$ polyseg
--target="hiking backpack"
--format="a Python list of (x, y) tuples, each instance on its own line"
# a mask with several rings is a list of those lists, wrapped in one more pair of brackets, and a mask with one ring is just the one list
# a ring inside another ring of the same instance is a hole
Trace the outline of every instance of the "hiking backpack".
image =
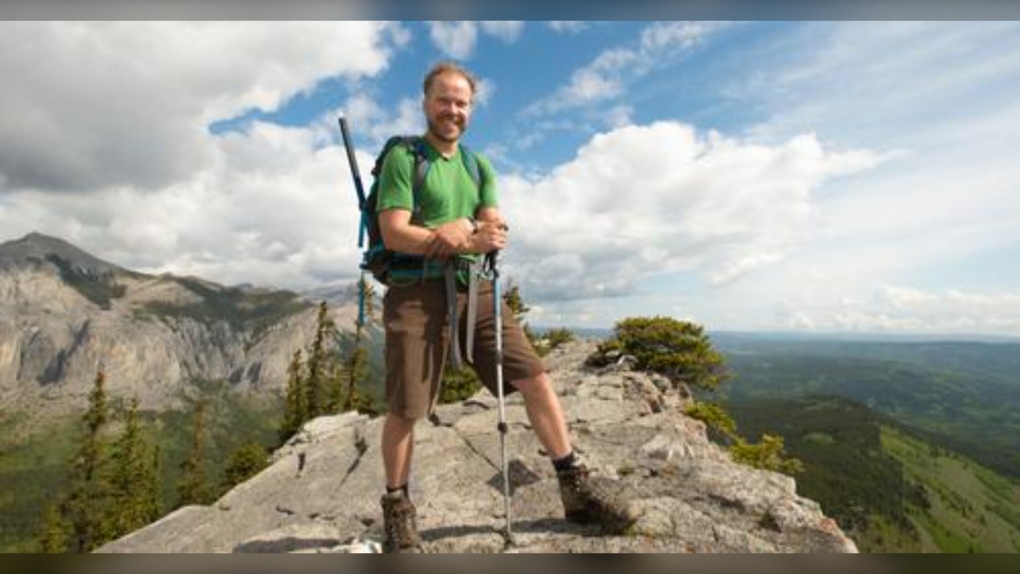
[[(421, 277), (424, 264), (422, 256), (399, 253), (388, 249), (384, 245), (378, 219), (377, 203), (379, 192), (380, 177), (385, 157), (394, 147), (402, 146), (415, 156), (412, 183), (412, 223), (421, 224), (421, 206), (420, 195), (431, 165), (425, 150), (425, 139), (420, 136), (393, 136), (388, 139), (377, 156), (371, 172), (374, 179), (367, 197), (361, 204), (361, 220), (358, 244), (359, 248), (364, 248), (364, 237), (368, 236), (368, 246), (364, 252), (361, 269), (371, 272), (375, 279), (386, 286), (394, 279), (411, 279)], [(477, 158), (466, 146), (459, 144), (462, 161), (477, 189), (481, 189), (482, 180)]]

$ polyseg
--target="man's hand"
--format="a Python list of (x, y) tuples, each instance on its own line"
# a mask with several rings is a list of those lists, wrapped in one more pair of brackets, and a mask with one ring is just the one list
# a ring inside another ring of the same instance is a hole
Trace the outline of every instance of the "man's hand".
[(488, 253), (497, 250), (501, 250), (506, 247), (507, 241), (508, 227), (502, 219), (495, 221), (478, 221), (478, 231), (472, 237), (472, 250), (477, 253)]
[(463, 219), (457, 219), (443, 224), (432, 230), (424, 246), (423, 255), (427, 258), (443, 258), (469, 251), (472, 246), (472, 235), (470, 229), (470, 224)]

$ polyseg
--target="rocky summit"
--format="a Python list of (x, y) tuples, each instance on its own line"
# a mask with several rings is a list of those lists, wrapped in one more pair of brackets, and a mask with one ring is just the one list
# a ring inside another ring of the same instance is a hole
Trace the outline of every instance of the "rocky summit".
[[(530, 427), (519, 395), (507, 398), (507, 446), (512, 492), (512, 544), (501, 533), (505, 523), (497, 401), (484, 391), (465, 401), (439, 407), (432, 420), (419, 422), (415, 436), (415, 459), (410, 488), (426, 553), (497, 552), (558, 553), (564, 552), (691, 553), (726, 552), (841, 553), (857, 551), (856, 546), (815, 502), (797, 495), (794, 478), (733, 463), (726, 451), (708, 440), (704, 424), (682, 414), (691, 397), (688, 389), (661, 376), (632, 370), (624, 364), (597, 369), (583, 365), (595, 342), (581, 341), (565, 345), (545, 358), (565, 411), (575, 446), (598, 474), (619, 480), (620, 491), (640, 518), (624, 536), (605, 536), (597, 526), (581, 526), (564, 521), (555, 474)], [(347, 413), (313, 420), (271, 456), (271, 464), (258, 475), (235, 487), (210, 506), (186, 506), (142, 529), (101, 547), (100, 553), (187, 552), (377, 552), (383, 535), (379, 502), (384, 480), (379, 448), (382, 419)]]

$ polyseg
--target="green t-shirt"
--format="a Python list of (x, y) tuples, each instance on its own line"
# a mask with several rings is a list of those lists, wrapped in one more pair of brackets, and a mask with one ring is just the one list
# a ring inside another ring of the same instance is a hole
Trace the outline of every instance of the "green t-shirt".
[[(476, 186), (461, 157), (463, 150), (460, 146), (452, 157), (446, 159), (426, 141), (423, 146), (430, 165), (424, 184), (420, 192), (421, 221), (415, 223), (431, 229), (449, 221), (464, 217), (474, 217), (479, 207), (496, 207), (498, 202), (494, 174), (488, 160), (475, 152), (481, 179), (481, 190)], [(414, 176), (414, 153), (405, 146), (397, 146), (390, 151), (384, 159), (380, 180), (377, 211), (382, 212), (393, 208), (411, 210), (414, 206), (412, 187)]]
[[(454, 155), (449, 158), (444, 157), (425, 140), (424, 149), (430, 166), (418, 198), (420, 203), (420, 221), (416, 219), (411, 223), (431, 229), (450, 221), (463, 217), (474, 217), (479, 207), (498, 207), (498, 200), (494, 173), (488, 159), (475, 152), (482, 185), (476, 186), (462, 158), (463, 148), (459, 146)], [(392, 209), (403, 209), (413, 212), (414, 200), (412, 188), (414, 179), (415, 161), (414, 153), (405, 146), (396, 146), (385, 156), (380, 176), (377, 213)], [(439, 264), (428, 267), (427, 276), (435, 276), (442, 273)], [(477, 256), (465, 256), (473, 259)]]

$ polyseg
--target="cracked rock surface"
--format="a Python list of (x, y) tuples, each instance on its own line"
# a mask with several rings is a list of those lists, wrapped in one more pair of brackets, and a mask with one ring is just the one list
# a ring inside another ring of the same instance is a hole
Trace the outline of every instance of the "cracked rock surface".
[[(733, 463), (726, 452), (708, 440), (703, 424), (682, 414), (691, 393), (658, 376), (630, 370), (626, 365), (595, 370), (582, 364), (596, 343), (579, 340), (553, 352), (545, 360), (562, 403), (575, 447), (598, 474), (619, 479), (622, 491), (638, 513), (638, 521), (626, 536), (602, 536), (597, 528), (564, 522), (555, 475), (530, 426), (518, 393), (509, 397), (505, 408), (509, 431), (506, 438), (511, 482), (514, 544), (507, 548), (500, 532), (505, 523), (496, 400), (484, 391), (461, 403), (441, 406), (433, 419), (416, 426), (414, 463), (410, 487), (426, 552), (856, 552), (856, 546), (814, 502), (797, 495), (794, 478)], [(150, 525), (102, 547), (100, 552), (370, 552), (382, 538), (380, 498), (384, 481), (379, 448), (382, 419), (347, 413), (315, 419), (271, 456), (271, 466), (208, 506), (185, 506)]]

